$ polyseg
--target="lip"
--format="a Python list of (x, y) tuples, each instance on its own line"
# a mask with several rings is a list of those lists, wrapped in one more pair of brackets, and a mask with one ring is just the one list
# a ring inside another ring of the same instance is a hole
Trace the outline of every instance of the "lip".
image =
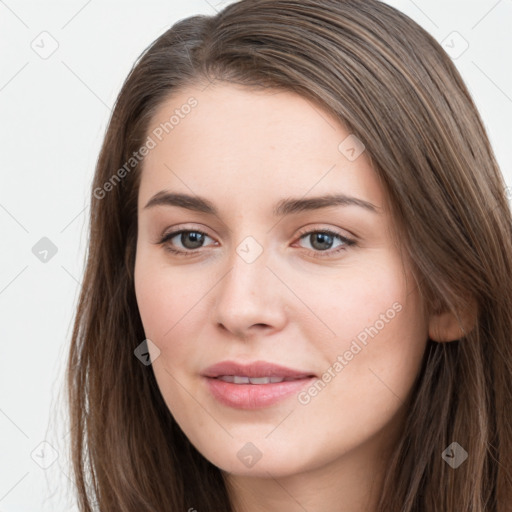
[[(301, 389), (317, 378), (312, 372), (297, 370), (265, 361), (258, 361), (248, 364), (244, 364), (231, 361), (223, 361), (207, 368), (201, 374), (204, 379), (210, 393), (222, 404), (236, 409), (257, 409), (271, 406), (295, 394), (299, 393)], [(222, 376), (244, 376), (252, 378), (263, 377), (278, 377), (289, 379), (282, 382), (263, 384), (236, 384), (218, 379)]]

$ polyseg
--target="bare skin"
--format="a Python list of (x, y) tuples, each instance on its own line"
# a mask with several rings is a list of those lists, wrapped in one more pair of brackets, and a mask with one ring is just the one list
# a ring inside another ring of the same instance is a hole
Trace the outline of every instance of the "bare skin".
[[(198, 102), (146, 156), (139, 190), (137, 255), (135, 269), (136, 295), (146, 335), (161, 351), (152, 366), (164, 400), (187, 437), (205, 457), (222, 470), (237, 512), (275, 511), (342, 512), (374, 511), (390, 452), (402, 432), (405, 403), (417, 376), (429, 333), (444, 339), (450, 338), (455, 325), (450, 317), (426, 317), (416, 282), (394, 236), (394, 223), (384, 189), (365, 151), (354, 159), (360, 147), (340, 123), (309, 101), (291, 92), (257, 91), (219, 82), (204, 89), (200, 86), (183, 89), (161, 106), (153, 119), (148, 135), (193, 96)], [(211, 393), (201, 373), (210, 365), (226, 360), (242, 362), (267, 361), (313, 374), (325, 384), (315, 392), (310, 385), (270, 406), (247, 410), (221, 404)], [(273, 216), (273, 207), (286, 198), (304, 199), (337, 193), (372, 204), (375, 210), (355, 204), (343, 204)], [(172, 205), (145, 206), (160, 190), (203, 197), (216, 206), (216, 215)], [(189, 238), (176, 235), (159, 246), (162, 236), (182, 228), (196, 234)], [(191, 257), (168, 252), (164, 247), (195, 253)], [(201, 245), (193, 245), (198, 231), (205, 234)], [(336, 234), (319, 239), (326, 229)]]

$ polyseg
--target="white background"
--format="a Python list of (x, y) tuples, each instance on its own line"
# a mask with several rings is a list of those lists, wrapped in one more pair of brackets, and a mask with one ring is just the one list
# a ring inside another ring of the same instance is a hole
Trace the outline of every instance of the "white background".
[[(194, 14), (212, 14), (227, 2), (199, 0), (125, 2), (110, 0), (77, 0), (37, 2), (0, 1), (0, 27), (2, 55), (0, 66), (0, 108), (2, 151), (0, 200), (1, 252), (0, 279), (0, 512), (77, 511), (73, 503), (73, 487), (68, 478), (67, 431), (62, 384), (64, 369), (87, 244), (88, 200), (95, 163), (111, 109), (124, 79), (139, 54), (177, 20)], [(511, 60), (512, 38), (512, 0), (447, 1), (443, 0), (388, 1), (418, 22), (440, 42), (451, 45), (455, 61), (478, 106), (508, 185), (512, 187), (512, 85)], [(44, 264), (31, 250), (42, 237), (50, 238), (58, 252)], [(52, 56), (43, 54), (59, 44)], [(49, 464), (56, 459), (46, 470), (36, 463)], [(470, 46), (459, 56), (465, 45)]]

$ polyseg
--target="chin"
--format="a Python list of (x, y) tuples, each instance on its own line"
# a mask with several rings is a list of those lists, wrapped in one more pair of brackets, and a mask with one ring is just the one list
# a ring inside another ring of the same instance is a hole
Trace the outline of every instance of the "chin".
[[(300, 446), (294, 447), (270, 446), (268, 442), (264, 443), (262, 439), (261, 442), (234, 442), (221, 453), (217, 452), (213, 454), (202, 452), (209, 461), (225, 473), (240, 476), (248, 476), (266, 478), (270, 476), (277, 478), (290, 476), (307, 471), (315, 466), (312, 460), (305, 454)], [(241, 446), (233, 450), (232, 445)]]

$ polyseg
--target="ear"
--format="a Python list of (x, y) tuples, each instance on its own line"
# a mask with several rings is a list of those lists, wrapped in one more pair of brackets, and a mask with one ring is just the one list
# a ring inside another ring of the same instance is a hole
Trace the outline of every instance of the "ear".
[(437, 342), (448, 342), (457, 340), (465, 336), (472, 331), (476, 324), (478, 311), (476, 300), (470, 298), (459, 310), (457, 315), (448, 310), (443, 310), (432, 314), (429, 321), (429, 338)]

